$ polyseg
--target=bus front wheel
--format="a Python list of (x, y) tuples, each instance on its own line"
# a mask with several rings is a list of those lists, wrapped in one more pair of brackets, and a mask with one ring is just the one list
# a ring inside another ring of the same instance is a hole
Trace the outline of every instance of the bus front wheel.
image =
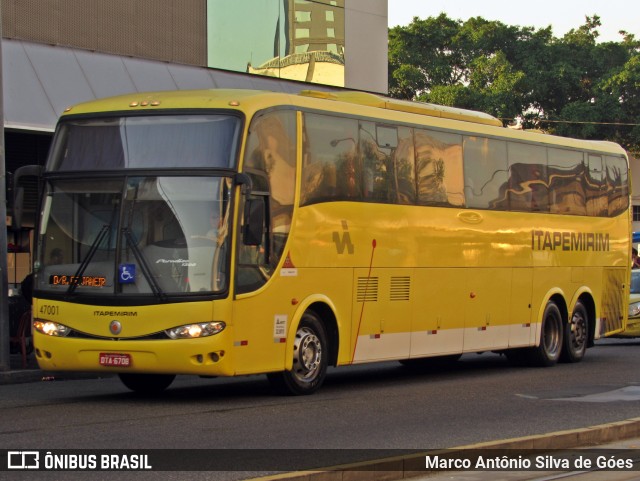
[(303, 316), (296, 332), (293, 349), (293, 365), (292, 370), (269, 374), (268, 379), (277, 390), (285, 394), (304, 395), (313, 393), (321, 386), (326, 376), (328, 351), (327, 338), (323, 324), (319, 317), (313, 311), (307, 311)]
[(133, 391), (140, 394), (156, 394), (162, 392), (172, 383), (176, 375), (147, 374), (142, 374), (120, 373), (118, 376), (123, 384), (128, 388)]
[(569, 362), (573, 363), (581, 361), (585, 354), (588, 341), (588, 326), (589, 326), (587, 309), (581, 301), (577, 301), (570, 322), (565, 324), (564, 337), (564, 343), (560, 360), (564, 362)]

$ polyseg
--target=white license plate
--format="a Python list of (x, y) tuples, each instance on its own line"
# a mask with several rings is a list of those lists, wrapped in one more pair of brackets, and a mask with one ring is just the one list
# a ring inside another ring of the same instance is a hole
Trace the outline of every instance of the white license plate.
[(103, 366), (120, 367), (131, 367), (131, 355), (124, 353), (100, 353), (99, 358), (99, 364)]

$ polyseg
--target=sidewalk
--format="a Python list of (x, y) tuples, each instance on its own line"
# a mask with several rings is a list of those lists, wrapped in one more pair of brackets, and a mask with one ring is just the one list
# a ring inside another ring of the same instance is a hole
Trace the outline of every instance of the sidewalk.
[(536, 450), (538, 454), (551, 453), (555, 457), (561, 456), (563, 451), (576, 450), (586, 448), (602, 450), (628, 450), (636, 456), (640, 456), (636, 451), (640, 449), (640, 417), (624, 421), (584, 428), (457, 447), (445, 450), (433, 451), (418, 454), (335, 467), (331, 470), (285, 473), (257, 478), (252, 481), (393, 481), (401, 479), (411, 479), (415, 481), (516, 481), (550, 479), (556, 479), (570, 476), (581, 481), (623, 481), (640, 480), (640, 471), (599, 471), (579, 473), (574, 470), (524, 471), (476, 471), (450, 470), (428, 471), (425, 467), (425, 457), (430, 455), (459, 452), (462, 459), (466, 452), (481, 450), (504, 453), (504, 450), (513, 450), (510, 458), (517, 459), (520, 454)]
[[(254, 479), (262, 481), (393, 481), (401, 479), (411, 479), (415, 481), (515, 481), (553, 479), (569, 475), (568, 471), (474, 471), (452, 470), (428, 471), (425, 466), (426, 455), (432, 457), (438, 454), (459, 452), (463, 458), (466, 452), (481, 450), (505, 453), (501, 450), (513, 450), (512, 458), (518, 458), (520, 452), (535, 450), (542, 454), (546, 452), (556, 453), (566, 450), (588, 448), (601, 450), (628, 450), (640, 454), (640, 418), (633, 419), (590, 427), (457, 447), (438, 451), (431, 451), (404, 456), (382, 459), (336, 467), (321, 471), (310, 471), (283, 473)], [(56, 373), (41, 371), (38, 367), (33, 354), (29, 355), (26, 369), (22, 365), (22, 360), (20, 354), (11, 354), (10, 371), (0, 371), (0, 385), (41, 381), (55, 379), (86, 379), (96, 377), (90, 373)], [(602, 471), (580, 474), (571, 474), (572, 479), (583, 481), (601, 480), (614, 481), (640, 480), (640, 470), (636, 471)]]
[(23, 368), (21, 355), (12, 353), (10, 356), (10, 369), (7, 371), (0, 371), (0, 385), (23, 383), (36, 382), (46, 380), (61, 379), (84, 379), (97, 377), (95, 374), (87, 373), (80, 373), (66, 372), (62, 373), (40, 371), (34, 354), (30, 353), (27, 357), (27, 363)]

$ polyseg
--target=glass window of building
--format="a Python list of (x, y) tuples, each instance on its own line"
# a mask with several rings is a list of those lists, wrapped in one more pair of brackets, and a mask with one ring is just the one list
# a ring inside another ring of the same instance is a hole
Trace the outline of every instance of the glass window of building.
[(300, 11), (296, 11), (295, 13), (295, 17), (297, 22), (310, 22), (311, 20), (311, 12)]
[(309, 38), (310, 34), (310, 29), (306, 28), (296, 28), (295, 32), (296, 38)]

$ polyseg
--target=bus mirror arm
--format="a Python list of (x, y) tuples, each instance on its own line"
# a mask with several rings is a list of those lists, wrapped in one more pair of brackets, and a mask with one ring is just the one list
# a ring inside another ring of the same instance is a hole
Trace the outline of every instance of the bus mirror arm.
[(21, 229), (24, 207), (24, 187), (20, 182), (23, 178), (32, 176), (37, 178), (39, 183), (43, 167), (39, 165), (28, 165), (17, 168), (13, 175), (13, 180), (12, 213), (12, 229), (17, 230)]
[(234, 181), (235, 185), (241, 186), (242, 193), (246, 195), (251, 193), (253, 187), (251, 178), (248, 174), (244, 173), (237, 173), (234, 177)]

